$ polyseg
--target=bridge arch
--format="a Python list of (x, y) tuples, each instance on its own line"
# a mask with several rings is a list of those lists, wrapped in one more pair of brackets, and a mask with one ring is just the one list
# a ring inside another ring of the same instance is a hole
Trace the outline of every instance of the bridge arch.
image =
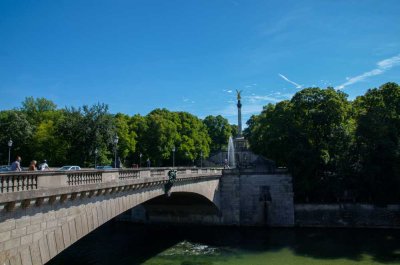
[[(56, 196), (56, 201), (52, 203), (52, 197), (47, 198), (42, 205), (37, 201), (27, 206), (24, 210), (18, 209), (13, 212), (5, 212), (0, 221), (0, 264), (44, 264), (84, 236), (120, 214), (136, 206), (164, 195), (164, 188), (165, 182), (161, 181), (149, 183), (144, 183), (137, 185), (129, 185), (123, 188), (109, 188), (102, 191), (71, 193), (66, 199), (61, 196)], [(173, 194), (197, 194), (219, 208), (219, 176), (196, 179), (185, 181), (176, 181), (171, 190)]]
[(211, 225), (220, 224), (222, 214), (218, 205), (204, 196), (198, 193), (188, 192), (174, 192), (169, 196), (161, 195), (146, 201), (129, 210), (118, 217), (119, 220), (130, 221), (141, 223), (157, 223), (180, 224), (198, 224)]

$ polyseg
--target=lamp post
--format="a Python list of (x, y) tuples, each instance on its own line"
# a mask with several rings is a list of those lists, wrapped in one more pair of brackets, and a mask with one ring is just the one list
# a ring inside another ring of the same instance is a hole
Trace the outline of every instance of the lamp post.
[(139, 153), (139, 169), (141, 167), (142, 155), (142, 153)]
[(202, 167), (202, 161), (203, 157), (203, 153), (202, 150), (200, 154), (201, 162), (201, 169)]
[(98, 150), (99, 149), (95, 148), (94, 153), (95, 155), (95, 159), (94, 166), (96, 169), (97, 163), (97, 158)]
[(117, 135), (116, 134), (113, 140), (114, 144), (114, 151), (115, 155), (114, 164), (114, 168), (116, 168), (117, 160), (117, 147), (118, 141), (119, 139)]
[(175, 166), (175, 155), (176, 147), (174, 146), (172, 147), (173, 157), (173, 169)]
[(10, 139), (8, 142), (9, 151), (8, 160), (8, 165), (10, 165), (11, 158), (10, 160), (11, 157), (10, 155), (11, 153), (11, 148), (13, 144), (13, 142), (11, 138)]

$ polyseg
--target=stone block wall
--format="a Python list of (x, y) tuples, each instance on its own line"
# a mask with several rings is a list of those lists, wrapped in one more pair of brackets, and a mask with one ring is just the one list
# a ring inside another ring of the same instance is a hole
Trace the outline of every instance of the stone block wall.
[(220, 203), (222, 218), (222, 223), (226, 225), (240, 225), (240, 186), (239, 188), (240, 183), (240, 179), (236, 173), (232, 170), (225, 170), (220, 180)]
[(88, 199), (83, 203), (79, 200), (66, 202), (53, 206), (48, 206), (38, 207), (32, 206), (23, 211), (18, 212), (11, 216), (12, 212), (2, 216), (3, 221), (0, 225), (0, 264), (34, 264), (44, 264), (59, 253), (85, 235), (123, 211), (129, 209), (127, 198), (111, 198), (106, 201), (101, 201), (94, 199)]
[(290, 175), (284, 174), (270, 174), (261, 172), (257, 172), (233, 170), (225, 170), (220, 182), (220, 194), (222, 218), (222, 223), (227, 225), (262, 226), (266, 225), (275, 226), (294, 226), (294, 209), (293, 198), (292, 179)]

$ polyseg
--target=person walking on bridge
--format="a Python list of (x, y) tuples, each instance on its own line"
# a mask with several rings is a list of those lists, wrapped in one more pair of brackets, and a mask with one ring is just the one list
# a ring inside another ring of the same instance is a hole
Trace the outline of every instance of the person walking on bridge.
[(29, 171), (36, 171), (37, 170), (36, 166), (37, 162), (36, 160), (32, 160), (29, 167)]
[(22, 171), (20, 164), (21, 160), (21, 157), (19, 156), (17, 156), (15, 161), (12, 163), (11, 168), (12, 171)]
[(49, 167), (47, 163), (47, 160), (44, 160), (43, 163), (42, 163), (38, 166), (38, 170), (45, 171), (45, 170), (49, 170)]

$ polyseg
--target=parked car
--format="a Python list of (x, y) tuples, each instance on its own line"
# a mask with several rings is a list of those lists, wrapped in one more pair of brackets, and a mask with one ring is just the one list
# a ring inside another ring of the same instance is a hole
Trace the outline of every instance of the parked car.
[(69, 171), (80, 170), (82, 169), (78, 166), (64, 166), (60, 168), (59, 167), (58, 171)]
[(111, 166), (96, 166), (96, 169), (99, 170), (111, 170), (114, 168)]
[(4, 172), (11, 171), (11, 166), (7, 165), (3, 165), (1, 166), (0, 167), (0, 172)]

